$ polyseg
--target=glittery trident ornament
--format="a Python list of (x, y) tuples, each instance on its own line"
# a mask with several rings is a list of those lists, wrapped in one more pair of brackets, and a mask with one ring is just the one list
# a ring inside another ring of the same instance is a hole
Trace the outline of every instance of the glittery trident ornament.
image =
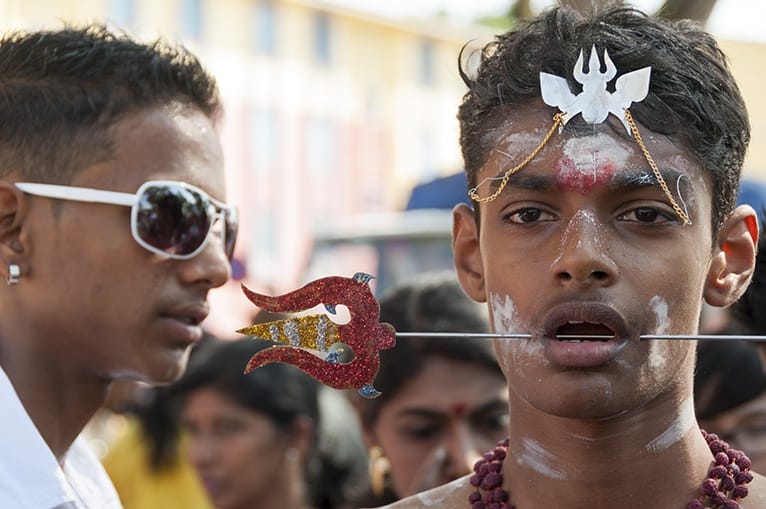
[(372, 398), (381, 395), (372, 385), (380, 366), (379, 350), (393, 347), (395, 343), (395, 330), (390, 324), (379, 322), (380, 308), (368, 285), (373, 276), (357, 272), (352, 278), (333, 276), (316, 280), (292, 292), (275, 297), (258, 294), (242, 285), (243, 293), (258, 307), (267, 311), (279, 313), (297, 313), (322, 304), (329, 313), (335, 314), (337, 305), (346, 305), (351, 315), (349, 323), (338, 325), (324, 314), (300, 316), (242, 328), (236, 332), (284, 344), (259, 351), (249, 361), (245, 369), (245, 373), (270, 362), (282, 362), (294, 365), (326, 385), (336, 389), (357, 389), (363, 397)]

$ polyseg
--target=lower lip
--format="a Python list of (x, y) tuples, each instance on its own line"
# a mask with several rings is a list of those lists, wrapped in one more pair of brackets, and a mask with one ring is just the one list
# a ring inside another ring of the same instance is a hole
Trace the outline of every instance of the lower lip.
[(218, 495), (219, 489), (219, 483), (213, 480), (203, 479), (202, 482), (208, 494), (213, 498)]
[(562, 341), (545, 337), (544, 341), (546, 356), (552, 362), (563, 367), (584, 368), (589, 368), (601, 366), (612, 361), (627, 344), (626, 340), (594, 341)]
[(176, 341), (190, 344), (198, 342), (201, 338), (203, 334), (202, 328), (198, 325), (191, 325), (177, 319), (169, 317), (163, 317), (162, 322), (168, 330), (168, 337), (171, 339)]

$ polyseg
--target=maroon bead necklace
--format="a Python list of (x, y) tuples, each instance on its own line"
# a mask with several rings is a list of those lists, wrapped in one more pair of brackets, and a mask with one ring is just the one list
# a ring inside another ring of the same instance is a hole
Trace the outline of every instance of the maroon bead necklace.
[[(729, 444), (714, 434), (708, 434), (703, 429), (702, 433), (714, 457), (714, 462), (706, 478), (702, 484), (702, 494), (688, 503), (685, 509), (740, 509), (739, 501), (748, 495), (748, 485), (753, 478), (750, 471), (751, 461), (743, 452), (730, 448)], [(470, 478), (470, 483), (476, 488), (469, 496), (470, 509), (517, 509), (510, 502), (510, 494), (502, 488), (502, 463), (507, 455), (509, 440), (505, 439), (476, 463), (474, 469), (475, 474)]]

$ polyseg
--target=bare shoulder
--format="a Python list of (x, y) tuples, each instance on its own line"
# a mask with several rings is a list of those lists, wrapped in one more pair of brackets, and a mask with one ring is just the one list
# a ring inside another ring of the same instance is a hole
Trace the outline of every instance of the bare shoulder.
[(747, 497), (743, 499), (740, 505), (743, 509), (760, 509), (766, 507), (766, 477), (757, 473), (753, 473), (753, 479), (749, 485), (749, 493)]
[(469, 476), (465, 476), (451, 482), (424, 492), (413, 495), (388, 506), (382, 509), (411, 509), (426, 508), (431, 509), (435, 508), (444, 509), (466, 509), (470, 507), (468, 500), (469, 495), (473, 489), (469, 482)]

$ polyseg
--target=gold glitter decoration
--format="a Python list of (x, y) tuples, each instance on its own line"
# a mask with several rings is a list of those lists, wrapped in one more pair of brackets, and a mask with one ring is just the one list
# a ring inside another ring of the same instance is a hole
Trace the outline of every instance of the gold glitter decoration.
[[(307, 315), (250, 326), (237, 330), (238, 333), (261, 338), (290, 345), (322, 351), (326, 351), (330, 346), (339, 341), (338, 325), (323, 314), (317, 315)], [(299, 339), (299, 343), (295, 344), (295, 330)]]

